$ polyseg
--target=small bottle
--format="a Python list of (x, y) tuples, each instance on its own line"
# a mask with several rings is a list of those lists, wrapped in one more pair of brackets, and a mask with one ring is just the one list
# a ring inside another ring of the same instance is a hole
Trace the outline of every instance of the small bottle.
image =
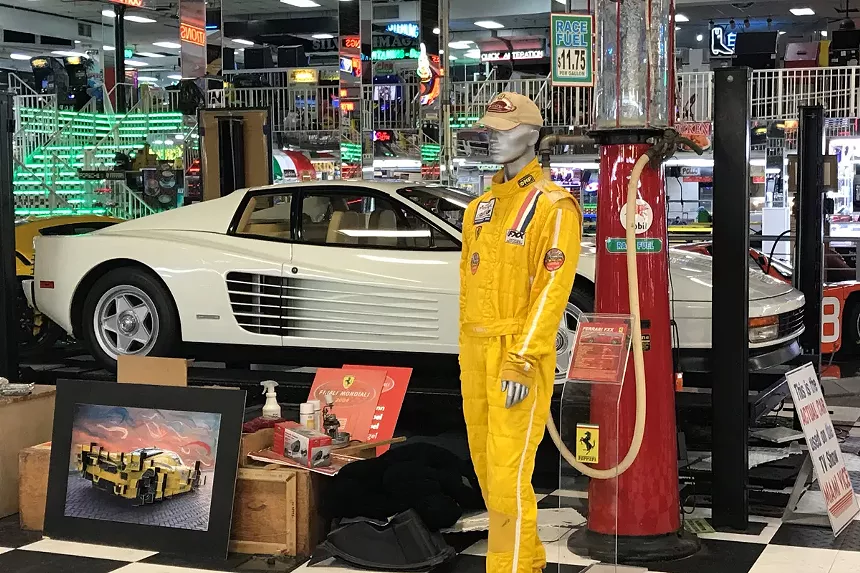
[(315, 429), (322, 432), (323, 422), (321, 402), (322, 401), (314, 399), (316, 400), (308, 400), (308, 403), (313, 405), (314, 409)]
[(314, 408), (313, 404), (307, 403), (302, 403), (300, 406), (300, 418), (299, 422), (303, 427), (311, 429), (316, 429), (315, 419), (314, 412)]
[(276, 382), (272, 380), (262, 381), (261, 384), (264, 388), (264, 393), (267, 398), (262, 410), (262, 417), (265, 419), (279, 419), (281, 416), (281, 408), (277, 401), (277, 395), (274, 388), (279, 385)]

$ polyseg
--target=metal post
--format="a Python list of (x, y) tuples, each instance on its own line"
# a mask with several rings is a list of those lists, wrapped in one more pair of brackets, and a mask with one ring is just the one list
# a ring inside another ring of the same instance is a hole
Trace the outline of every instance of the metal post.
[(116, 103), (115, 108), (116, 113), (123, 114), (127, 112), (127, 108), (125, 78), (125, 41), (124, 18), (126, 10), (126, 6), (121, 4), (117, 4), (112, 7), (115, 13), (114, 26), (114, 41), (115, 45), (114, 56), (115, 64), (114, 68), (115, 72), (115, 83), (116, 87), (115, 92)]
[(805, 295), (804, 322), (805, 330), (800, 339), (805, 354), (820, 355), (820, 324), (823, 275), (823, 199), (822, 184), (823, 180), (824, 110), (823, 106), (801, 106), (799, 110), (798, 177), (796, 204), (796, 221), (797, 237), (794, 286)]
[(715, 527), (745, 530), (748, 525), (749, 512), (748, 493), (748, 440), (749, 342), (748, 318), (749, 280), (749, 181), (751, 70), (747, 68), (726, 68), (715, 70), (714, 136), (713, 277), (719, 277), (719, 288), (712, 289), (712, 361), (714, 373), (712, 395), (713, 421), (713, 523)]
[(16, 300), (21, 287), (15, 275), (15, 260), (14, 203), (12, 177), (12, 143), (15, 126), (13, 120), (13, 95), (0, 92), (0, 277), (2, 277), (2, 296), (0, 296), (0, 375), (12, 381), (18, 381), (17, 328)]

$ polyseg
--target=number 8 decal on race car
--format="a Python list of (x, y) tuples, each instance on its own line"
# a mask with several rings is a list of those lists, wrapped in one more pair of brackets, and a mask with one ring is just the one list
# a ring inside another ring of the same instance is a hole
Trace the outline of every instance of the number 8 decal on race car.
[[(840, 300), (834, 297), (827, 296), (822, 298), (821, 337), (822, 344), (837, 344), (841, 336), (840, 320), (841, 312), (841, 304)], [(838, 350), (838, 347), (832, 350)]]

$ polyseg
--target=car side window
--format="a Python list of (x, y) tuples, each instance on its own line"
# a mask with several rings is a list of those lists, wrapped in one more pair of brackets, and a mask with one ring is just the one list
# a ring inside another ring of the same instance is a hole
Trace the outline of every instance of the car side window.
[(448, 235), (396, 201), (359, 190), (343, 192), (321, 190), (305, 192), (302, 202), (302, 240), (306, 243), (346, 246), (350, 245), (383, 248), (398, 248), (406, 250), (460, 250), (459, 244)]
[(251, 196), (248, 201), (236, 227), (235, 234), (239, 236), (245, 235), (250, 236), (265, 237), (282, 240), (290, 240), (292, 227), (291, 213), (293, 193), (275, 193), (271, 194)]

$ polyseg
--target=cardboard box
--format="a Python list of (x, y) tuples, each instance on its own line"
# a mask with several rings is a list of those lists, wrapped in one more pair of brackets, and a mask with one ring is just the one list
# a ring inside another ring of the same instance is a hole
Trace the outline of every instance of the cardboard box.
[(117, 382), (121, 383), (144, 384), (168, 386), (187, 386), (187, 369), (194, 360), (131, 355), (123, 355), (118, 358), (117, 371)]
[(275, 425), (273, 440), (273, 450), (279, 454), (292, 459), (308, 467), (324, 467), (331, 464), (331, 446), (332, 442), (330, 437), (315, 430), (303, 427), (295, 422), (282, 422)]
[[(326, 534), (325, 520), (319, 515), (318, 508), (327, 477), (304, 470), (280, 467), (274, 468), (240, 468), (237, 478), (231, 533), (230, 551), (241, 553), (259, 553), (266, 554), (283, 553), (287, 555), (309, 556)], [(20, 471), (21, 497), (20, 520), (22, 528), (37, 531), (43, 530), (48, 471), (50, 460), (50, 444), (46, 443), (20, 451)]]
[(16, 397), (0, 397), (0, 518), (15, 514), (19, 509), (19, 453), (22, 449), (51, 440), (56, 389), (52, 386), (37, 385), (31, 395)]
[(23, 449), (19, 453), (19, 519), (20, 527), (25, 530), (43, 531), (51, 448), (49, 442)]

